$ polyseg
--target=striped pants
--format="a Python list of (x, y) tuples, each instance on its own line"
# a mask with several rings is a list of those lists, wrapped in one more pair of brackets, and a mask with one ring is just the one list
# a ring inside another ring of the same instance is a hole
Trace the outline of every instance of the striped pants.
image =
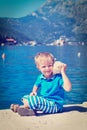
[(50, 113), (48, 114), (57, 113), (59, 111), (58, 108), (58, 106), (53, 102), (41, 97), (37, 96), (33, 96), (25, 95), (22, 99), (26, 100), (28, 102), (30, 109), (34, 110), (41, 111), (44, 113)]

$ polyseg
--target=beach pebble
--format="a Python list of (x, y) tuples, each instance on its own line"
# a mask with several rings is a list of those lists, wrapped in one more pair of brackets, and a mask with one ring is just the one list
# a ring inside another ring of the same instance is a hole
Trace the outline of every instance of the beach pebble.
[(59, 61), (55, 61), (53, 68), (53, 72), (54, 74), (61, 73), (61, 62)]

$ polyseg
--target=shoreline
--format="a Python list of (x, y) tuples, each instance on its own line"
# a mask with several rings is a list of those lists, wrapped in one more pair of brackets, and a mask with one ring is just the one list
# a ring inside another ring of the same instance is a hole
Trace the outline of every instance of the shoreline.
[(87, 102), (82, 103), (84, 104), (77, 104), (69, 105), (65, 105), (62, 113), (52, 114), (43, 115), (33, 116), (21, 116), (17, 114), (19, 113), (15, 113), (9, 109), (1, 110), (0, 111), (0, 129), (3, 130), (43, 130), (47, 129), (54, 130), (67, 130), (65, 129), (70, 130), (86, 130), (87, 126)]

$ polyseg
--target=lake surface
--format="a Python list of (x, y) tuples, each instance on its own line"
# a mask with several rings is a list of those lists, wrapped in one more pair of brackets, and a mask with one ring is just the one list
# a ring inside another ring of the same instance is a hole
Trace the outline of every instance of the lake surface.
[[(22, 96), (30, 93), (32, 89), (34, 83), (39, 73), (34, 63), (34, 57), (38, 52), (45, 51), (53, 53), (53, 54), (57, 60), (59, 60), (67, 64), (67, 74), (70, 79), (72, 83), (72, 91), (68, 93), (65, 92), (65, 104), (82, 103), (85, 101), (87, 101), (87, 51), (87, 46), (85, 45), (83, 46), (1, 46), (0, 49), (0, 109), (5, 109), (9, 108), (10, 104), (13, 103), (17, 103), (22, 104), (21, 101)], [(1, 55), (3, 54), (1, 53), (5, 53), (6, 56), (5, 59), (2, 59)]]

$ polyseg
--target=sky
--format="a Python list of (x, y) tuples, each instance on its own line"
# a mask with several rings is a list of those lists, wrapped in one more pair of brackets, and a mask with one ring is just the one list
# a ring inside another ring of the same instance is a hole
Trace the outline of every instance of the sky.
[(10, 17), (17, 18), (25, 16), (29, 14), (30, 14), (36, 10), (43, 4), (48, 0), (0, 0), (0, 17)]

